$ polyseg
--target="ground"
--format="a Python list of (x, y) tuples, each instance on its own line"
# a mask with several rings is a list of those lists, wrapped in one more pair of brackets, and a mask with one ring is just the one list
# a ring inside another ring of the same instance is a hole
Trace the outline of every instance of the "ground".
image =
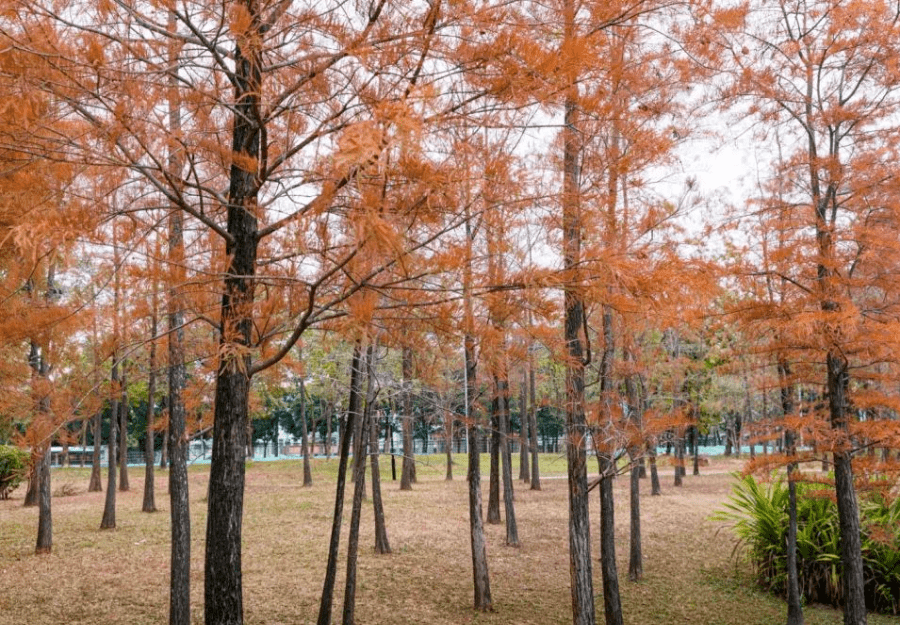
[[(403, 492), (391, 479), (389, 464), (383, 461), (384, 498), (392, 555), (375, 555), (371, 501), (364, 507), (357, 593), (357, 623), (382, 625), (483, 623), (551, 625), (571, 623), (567, 545), (565, 457), (548, 455), (541, 458), (544, 474), (541, 492), (516, 484), (516, 511), (522, 548), (506, 548), (504, 525), (486, 526), (494, 613), (473, 613), (464, 456), (456, 456), (455, 481), (444, 482), (443, 456), (421, 457), (415, 490)], [(33, 556), (38, 510), (22, 508), (22, 488), (0, 504), (0, 624), (154, 624), (167, 622), (168, 544), (168, 503), (165, 472), (157, 471), (157, 514), (141, 513), (143, 470), (132, 469), (132, 492), (119, 493), (117, 530), (99, 531), (104, 493), (85, 493), (88, 475), (84, 469), (53, 469), (54, 491), (66, 486), (77, 493), (53, 500), (54, 546), (51, 556)], [(616, 486), (618, 560), (626, 624), (772, 625), (785, 621), (785, 603), (752, 589), (745, 565), (734, 560), (731, 532), (708, 518), (727, 497), (738, 461), (715, 458), (699, 477), (688, 476), (680, 489), (672, 485), (671, 469), (662, 469), (663, 495), (649, 497), (649, 480), (642, 480), (644, 582), (627, 581), (628, 525), (627, 477), (618, 478)], [(313, 467), (314, 487), (303, 488), (300, 462), (252, 462), (248, 468), (244, 530), (244, 578), (245, 620), (248, 625), (314, 624), (325, 570), (325, 556), (330, 529), (336, 459), (316, 461)], [(193, 533), (192, 610), (194, 623), (202, 623), (202, 580), (208, 467), (194, 466), (190, 471)], [(841, 615), (832, 609), (807, 606), (807, 625), (841, 624)], [(335, 601), (335, 622), (339, 622), (344, 580), (339, 576)], [(900, 617), (872, 617), (870, 625), (900, 624)], [(593, 491), (592, 524), (598, 524), (599, 502)], [(598, 564), (595, 568), (595, 593), (601, 590)], [(598, 554), (598, 529), (594, 535), (594, 560)], [(598, 603), (598, 621), (602, 623), (602, 599)], [(349, 491), (344, 513), (349, 520)]]

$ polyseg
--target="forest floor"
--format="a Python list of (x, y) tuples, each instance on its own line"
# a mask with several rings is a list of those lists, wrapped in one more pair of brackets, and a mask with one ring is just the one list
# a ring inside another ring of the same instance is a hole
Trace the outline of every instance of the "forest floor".
[[(369, 499), (362, 516), (356, 614), (356, 622), (369, 625), (560, 624), (571, 623), (567, 527), (567, 487), (565, 474), (565, 457), (542, 455), (542, 491), (532, 491), (517, 482), (515, 504), (521, 548), (506, 547), (504, 525), (486, 525), (493, 612), (484, 614), (472, 611), (472, 585), (464, 456), (455, 456), (454, 481), (444, 482), (444, 456), (421, 456), (414, 490), (402, 492), (391, 478), (389, 459), (382, 457), (382, 480), (391, 555), (375, 555), (372, 507)], [(99, 531), (105, 493), (87, 493), (88, 469), (53, 469), (53, 491), (75, 491), (53, 499), (54, 546), (52, 555), (33, 556), (38, 510), (22, 508), (23, 487), (9, 501), (0, 501), (0, 624), (157, 624), (167, 622), (169, 508), (165, 472), (156, 470), (157, 514), (141, 513), (143, 468), (130, 470), (131, 491), (118, 494), (118, 529)], [(687, 475), (681, 488), (672, 487), (672, 468), (661, 469), (662, 496), (649, 497), (649, 480), (641, 481), (644, 578), (640, 583), (628, 582), (628, 479), (620, 476), (615, 485), (619, 576), (626, 624), (773, 625), (786, 621), (784, 602), (753, 589), (748, 566), (733, 558), (733, 534), (708, 518), (728, 497), (739, 460), (714, 458), (698, 477)], [(313, 462), (314, 486), (302, 488), (302, 462), (249, 462), (245, 498), (243, 568), (245, 622), (249, 625), (303, 624), (316, 622), (332, 515), (337, 459)], [(208, 466), (194, 466), (189, 473), (192, 526), (192, 614), (194, 623), (203, 623), (203, 564)], [(841, 613), (824, 607), (806, 606), (806, 625), (840, 624)], [(340, 622), (344, 580), (339, 574), (333, 622)], [(601, 593), (596, 530), (594, 534), (595, 593)], [(870, 625), (900, 624), (900, 617), (870, 616)], [(592, 524), (598, 524), (599, 504), (596, 489), (592, 494)], [(602, 622), (602, 597), (598, 597), (598, 622)], [(348, 492), (344, 530), (349, 524)], [(482, 482), (487, 501), (487, 471)]]

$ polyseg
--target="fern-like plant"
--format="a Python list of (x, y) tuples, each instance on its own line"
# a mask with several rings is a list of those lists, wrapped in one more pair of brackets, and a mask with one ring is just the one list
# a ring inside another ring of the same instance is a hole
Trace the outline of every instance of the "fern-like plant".
[[(786, 593), (786, 552), (788, 521), (788, 488), (783, 479), (775, 479), (767, 483), (760, 483), (752, 476), (739, 477), (724, 508), (713, 515), (713, 519), (730, 523), (738, 539), (734, 554), (744, 554), (754, 568), (758, 583), (766, 590), (782, 595)], [(840, 605), (843, 599), (841, 582), (839, 522), (837, 508), (831, 497), (830, 489), (820, 484), (797, 483), (798, 507), (797, 561), (801, 591), (806, 601)], [(896, 614), (900, 611), (900, 499), (891, 499), (883, 495), (874, 494), (862, 500), (862, 550), (864, 562), (866, 604), (869, 609)]]

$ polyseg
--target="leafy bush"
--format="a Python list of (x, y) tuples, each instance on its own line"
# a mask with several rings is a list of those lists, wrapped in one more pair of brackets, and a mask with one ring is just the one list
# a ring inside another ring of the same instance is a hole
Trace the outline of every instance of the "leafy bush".
[(10, 492), (14, 490), (19, 484), (27, 473), (28, 467), (28, 453), (14, 446), (0, 445), (0, 499), (7, 499)]
[[(758, 582), (765, 589), (784, 596), (787, 587), (786, 554), (788, 523), (788, 486), (782, 479), (763, 486), (750, 475), (739, 480), (725, 509), (715, 514), (713, 519), (731, 522), (739, 540), (735, 553), (744, 552), (754, 567)], [(831, 498), (827, 487), (816, 484), (797, 483), (797, 564), (801, 592), (805, 601), (840, 605), (842, 597), (838, 508)], [(862, 549), (867, 607), (872, 611), (900, 613), (900, 500), (876, 494), (862, 500), (860, 505)]]

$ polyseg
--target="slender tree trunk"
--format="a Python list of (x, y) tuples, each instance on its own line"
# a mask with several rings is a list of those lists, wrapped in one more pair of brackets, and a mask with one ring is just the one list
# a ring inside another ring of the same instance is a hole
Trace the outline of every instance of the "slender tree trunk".
[(375, 528), (375, 551), (380, 554), (387, 554), (391, 553), (387, 532), (381, 488), (378, 443), (378, 430), (377, 425), (378, 417), (374, 410), (370, 409), (370, 458)]
[(324, 445), (325, 448), (326, 460), (330, 460), (331, 456), (331, 446), (333, 435), (333, 408), (331, 402), (326, 402), (324, 412), (324, 416), (326, 424), (326, 429)]
[(865, 625), (867, 621), (864, 590), (864, 577), (862, 557), (859, 512), (853, 477), (851, 444), (848, 425), (849, 413), (847, 396), (849, 384), (848, 363), (843, 355), (831, 352), (827, 356), (829, 406), (833, 431), (838, 438), (834, 446), (833, 456), (836, 494), (840, 529), (841, 559), (843, 578), (844, 604), (844, 625)]
[(629, 580), (634, 581), (640, 581), (643, 575), (642, 566), (642, 555), (640, 513), (640, 466), (634, 461), (630, 473), (630, 537)]
[(519, 464), (520, 468), (519, 479), (526, 483), (530, 483), (529, 442), (529, 426), (527, 397), (527, 382), (528, 380), (527, 367), (523, 371), (522, 384), (520, 390), (520, 429), (519, 433), (520, 449), (520, 460)]
[[(42, 384), (36, 384), (36, 398), (37, 418), (42, 430), (47, 430), (46, 437), (39, 447), (37, 460), (33, 463), (32, 472), (35, 478), (34, 498), (39, 509), (38, 527), (35, 550), (36, 554), (50, 553), (52, 549), (52, 522), (50, 465), (51, 461), (51, 444), (50, 433), (52, 429), (48, 391)], [(47, 382), (49, 367), (44, 356), (45, 350), (40, 348), (32, 340), (30, 359), (33, 370), (33, 380), (42, 383)], [(52, 278), (48, 285), (48, 291), (52, 284)]]
[(24, 507), (34, 507), (38, 505), (39, 499), (40, 471), (41, 456), (39, 449), (33, 449), (30, 457), (31, 463), (31, 469), (28, 476), (28, 485), (23, 504)]
[(657, 496), (661, 495), (661, 488), (656, 460), (657, 456), (656, 441), (651, 441), (648, 445), (648, 457), (650, 466), (651, 484), (651, 496)]
[[(187, 462), (188, 458), (188, 439), (186, 429), (186, 409), (184, 403), (184, 392), (187, 380), (184, 353), (184, 317), (182, 299), (183, 272), (177, 268), (175, 283), (169, 287), (168, 298), (168, 422), (163, 443), (161, 464), (169, 466), (168, 483), (171, 528), (169, 625), (190, 625), (190, 582), (191, 532)], [(183, 218), (179, 211), (173, 210), (169, 217), (169, 253), (175, 267), (181, 268), (184, 256), (183, 237)]]
[[(369, 435), (368, 406), (366, 406), (365, 412), (355, 418), (355, 426), (353, 430), (354, 452), (354, 492), (352, 502), (348, 542), (344, 600), (342, 616), (342, 625), (354, 625), (357, 566), (359, 543), (359, 528), (362, 509), (362, 503), (365, 496), (365, 483), (366, 459)], [(372, 356), (372, 347), (369, 345), (366, 359), (368, 375), (371, 376), (370, 360)], [(349, 438), (349, 427), (346, 434)]]
[(601, 453), (600, 500), (600, 557), (602, 576), (605, 619), (606, 625), (623, 625), (623, 620), (618, 580), (615, 546), (614, 500), (613, 495), (613, 477), (615, 470), (610, 457), (607, 453)]
[(118, 428), (119, 414), (118, 399), (120, 395), (119, 380), (119, 368), (120, 364), (118, 351), (119, 331), (119, 313), (120, 279), (117, 244), (115, 240), (115, 227), (113, 227), (115, 258), (115, 262), (113, 298), (113, 347), (111, 371), (111, 387), (112, 391), (109, 412), (110, 425), (108, 439), (108, 472), (107, 489), (103, 514), (100, 529), (112, 529), (116, 527), (116, 481), (117, 463), (116, 452), (118, 448)]
[[(186, 430), (186, 411), (182, 396), (186, 385), (186, 371), (184, 359), (184, 343), (183, 314), (179, 304), (179, 295), (170, 291), (172, 306), (169, 313), (169, 339), (168, 398), (169, 426), (166, 432), (168, 441), (167, 446), (170, 451), (168, 485), (170, 505), (171, 538), (170, 559), (170, 604), (169, 625), (190, 625), (190, 581), (191, 533), (188, 473), (187, 469), (188, 441)], [(173, 229), (180, 232), (180, 225)]]
[(142, 512), (156, 512), (154, 479), (155, 459), (155, 444), (154, 421), (156, 386), (156, 365), (157, 305), (156, 287), (154, 284), (153, 293), (153, 308), (151, 316), (151, 336), (149, 360), (148, 397), (147, 415), (145, 439), (145, 468), (144, 491), (142, 507)]
[(496, 393), (496, 380), (495, 382), (495, 395), (492, 400), (491, 409), (490, 456), (489, 483), (489, 496), (486, 520), (488, 524), (497, 524), (501, 523), (500, 506), (500, 448), (501, 442), (499, 410), (499, 399)]
[(372, 492), (375, 532), (375, 552), (382, 554), (386, 554), (391, 552), (387, 534), (381, 488), (378, 441), (378, 418), (374, 406), (376, 396), (374, 364), (375, 354), (375, 345), (369, 347), (367, 362), (367, 385), (365, 414), (369, 432), (369, 452), (372, 478)]
[[(162, 468), (169, 467), (168, 479), (171, 537), (170, 552), (169, 625), (191, 625), (190, 598), (191, 527), (190, 516), (188, 470), (188, 442), (184, 394), (187, 378), (184, 343), (184, 301), (183, 290), (186, 278), (183, 213), (174, 205), (168, 216), (167, 256), (172, 278), (167, 291), (167, 345), (168, 357), (167, 380), (167, 396), (168, 420), (163, 437), (160, 464)], [(170, 69), (167, 98), (169, 125), (173, 136), (179, 135), (182, 129), (178, 71), (180, 46), (173, 37), (167, 52)], [(180, 179), (184, 160), (178, 149), (171, 149), (168, 156), (167, 166), (174, 179)], [(168, 13), (167, 30), (174, 34), (177, 29), (175, 12), (171, 9)]]
[(444, 422), (445, 432), (445, 444), (446, 466), (445, 481), (453, 481), (453, 463), (452, 454), (453, 432), (454, 418), (453, 413), (446, 409)]
[[(35, 396), (36, 419), (43, 441), (38, 448), (39, 460), (33, 466), (32, 471), (36, 478), (35, 497), (39, 510), (35, 554), (49, 554), (52, 549), (52, 539), (51, 476), (50, 472), (51, 456), (51, 439), (53, 425), (50, 413), (49, 364), (47, 360), (47, 351), (49, 347), (49, 338), (47, 338), (45, 344), (41, 346), (33, 339), (30, 344), (29, 363), (32, 368), (32, 391)], [(45, 301), (50, 304), (54, 287), (54, 267), (52, 263), (48, 270)]]
[[(570, 582), (574, 625), (594, 625), (596, 621), (593, 590), (585, 439), (588, 434), (584, 409), (584, 350), (581, 334), (584, 324), (584, 306), (579, 284), (581, 255), (582, 228), (580, 198), (580, 146), (577, 128), (578, 120), (578, 84), (573, 65), (570, 74), (564, 104), (563, 151), (563, 195), (562, 199), (563, 239), (563, 264), (566, 275), (564, 291), (564, 336), (567, 348), (565, 392), (567, 473), (568, 479)], [(563, 42), (570, 45), (575, 39), (575, 3), (571, 0), (565, 0), (563, 8), (564, 20)], [(568, 59), (570, 66), (575, 59)]]
[(498, 420), (500, 427), (503, 480), (504, 509), (506, 518), (506, 544), (515, 547), (520, 546), (518, 535), (514, 504), (514, 498), (510, 443), (508, 434), (510, 425), (509, 400), (509, 384), (507, 380), (494, 378), (497, 391), (499, 411)]
[[(629, 577), (630, 581), (640, 581), (642, 577), (642, 552), (640, 518), (640, 489), (641, 467), (638, 461), (638, 456), (642, 459), (641, 446), (634, 445), (629, 448), (629, 456), (631, 464), (630, 477), (630, 538)], [(625, 382), (629, 408), (629, 423), (636, 434), (642, 432), (643, 414), (643, 391), (638, 373), (626, 376)], [(634, 361), (634, 353), (630, 350), (626, 350), (625, 355), (629, 360)]]
[(82, 423), (80, 439), (81, 452), (79, 455), (79, 467), (84, 469), (85, 465), (86, 445), (87, 438), (88, 422), (84, 421)]
[(102, 492), (101, 465), (102, 420), (102, 411), (98, 410), (92, 418), (92, 463), (91, 472), (88, 489), (89, 492)]
[(695, 424), (691, 429), (693, 445), (693, 470), (692, 474), (696, 476), (700, 475), (699, 464), (699, 429)]
[(119, 454), (118, 458), (119, 464), (119, 482), (118, 487), (120, 491), (125, 492), (130, 490), (127, 465), (128, 459), (128, 431), (129, 403), (127, 391), (127, 379), (124, 361), (122, 367), (121, 381), (122, 387), (122, 397), (119, 404)]
[(39, 463), (34, 469), (38, 474), (38, 496), (39, 518), (35, 554), (41, 554), (50, 553), (52, 549), (52, 517), (51, 506), (50, 445), (48, 440), (43, 450)]
[(466, 201), (466, 255), (463, 270), (464, 336), (465, 390), (465, 410), (467, 441), (467, 473), (469, 504), (470, 541), (473, 573), (474, 609), (484, 612), (493, 610), (482, 513), (479, 434), (479, 419), (475, 409), (476, 377), (476, 367), (474, 329), (474, 317), (471, 291), (472, 277), (472, 245), (475, 235), (468, 212), (469, 201)]
[(317, 625), (329, 625), (331, 622), (334, 588), (336, 582), (337, 564), (344, 501), (347, 467), (350, 450), (350, 436), (348, 431), (354, 428), (360, 411), (360, 403), (361, 349), (358, 341), (354, 348), (351, 365), (351, 374), (350, 391), (347, 414), (347, 422), (344, 427), (345, 433), (340, 439), (339, 461), (334, 510), (326, 571), (320, 603), (320, 607), (317, 620)]
[[(613, 480), (616, 474), (614, 450), (607, 442), (595, 443), (600, 467), (599, 485), (600, 495), (600, 559), (602, 578), (605, 621), (606, 625), (623, 625), (615, 549), (615, 530)], [(613, 377), (613, 365), (615, 357), (615, 339), (612, 307), (603, 304), (602, 315), (603, 349), (599, 372), (601, 401), (606, 408), (603, 412), (609, 421), (602, 425), (601, 434), (605, 431), (613, 431), (618, 425), (613, 419), (610, 408), (613, 402), (620, 401), (615, 389)], [(629, 400), (634, 400), (636, 393), (633, 389)]]
[(679, 433), (675, 441), (674, 468), (674, 486), (678, 487), (682, 486), (683, 482), (682, 479), (685, 473), (684, 462), (684, 436), (679, 427)]
[(401, 367), (404, 385), (403, 402), (404, 415), (402, 422), (403, 446), (403, 458), (400, 490), (412, 490), (412, 484), (416, 482), (415, 471), (415, 458), (413, 434), (412, 378), (413, 374), (412, 359), (412, 348), (405, 345), (402, 349)]
[(537, 414), (536, 401), (535, 376), (531, 354), (529, 352), (528, 361), (528, 374), (529, 410), (528, 412), (531, 454), (531, 490), (541, 490), (539, 463), (538, 448)]
[(476, 365), (474, 353), (474, 339), (468, 333), (465, 338), (467, 428), (468, 462), (467, 473), (469, 500), (470, 539), (473, 569), (474, 609), (486, 612), (493, 610), (486, 550), (486, 544), (483, 527), (480, 470), (480, 455), (477, 417), (474, 412), (475, 379)]
[[(803, 625), (804, 621), (799, 583), (797, 561), (797, 533), (798, 529), (796, 484), (794, 476), (797, 469), (797, 462), (790, 462), (787, 466), (789, 501), (789, 524), (787, 542), (787, 600), (788, 606), (787, 625)], [(782, 402), (786, 416), (792, 413), (792, 402), (790, 389), (783, 385), (781, 390), (782, 396)], [(789, 430), (785, 432), (786, 446), (786, 452), (789, 457), (795, 457), (795, 448), (793, 432)]]
[(300, 399), (301, 442), (301, 452), (303, 456), (303, 487), (312, 486), (313, 482), (311, 473), (310, 452), (308, 440), (308, 434), (306, 410), (306, 399), (305, 382), (302, 376), (299, 383)]
[[(101, 522), (100, 529), (112, 529), (116, 527), (116, 498), (117, 468), (116, 455), (118, 447), (118, 425), (119, 403), (118, 396), (114, 394), (110, 404), (110, 423), (108, 441), (108, 470), (107, 489), (104, 510)], [(111, 377), (113, 387), (117, 388), (119, 380), (117, 355), (114, 354)]]

